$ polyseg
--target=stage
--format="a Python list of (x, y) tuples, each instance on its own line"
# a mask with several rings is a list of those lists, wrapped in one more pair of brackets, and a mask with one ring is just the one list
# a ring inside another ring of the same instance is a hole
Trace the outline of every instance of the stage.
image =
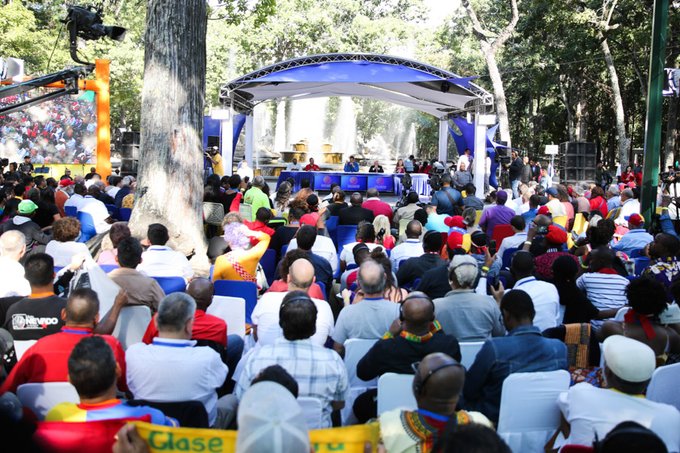
[[(347, 193), (358, 191), (363, 193), (369, 188), (375, 188), (380, 192), (391, 192), (398, 196), (402, 195), (402, 179), (405, 174), (375, 173), (359, 173), (329, 172), (321, 171), (317, 172), (305, 171), (282, 171), (278, 178), (277, 187), (289, 178), (294, 180), (293, 192), (299, 191), (301, 181), (305, 179), (309, 180), (311, 188), (316, 191), (329, 191), (331, 184), (336, 183)], [(411, 173), (412, 190), (423, 196), (429, 196), (431, 189), (428, 183), (429, 175), (420, 173)]]

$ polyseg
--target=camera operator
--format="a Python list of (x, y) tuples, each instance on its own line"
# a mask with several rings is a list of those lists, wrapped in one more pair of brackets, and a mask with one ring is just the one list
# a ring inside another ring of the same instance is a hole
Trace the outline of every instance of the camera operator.
[(459, 191), (451, 187), (452, 179), (449, 174), (445, 173), (439, 177), (441, 188), (433, 193), (431, 203), (432, 205), (436, 206), (438, 215), (439, 214), (455, 215), (458, 211), (458, 207), (462, 206), (462, 197)]
[(393, 219), (394, 224), (398, 227), (400, 220), (413, 220), (415, 212), (422, 208), (418, 205), (419, 201), (419, 197), (418, 193), (414, 192), (409, 192), (406, 196), (403, 205), (397, 208), (395, 213)]

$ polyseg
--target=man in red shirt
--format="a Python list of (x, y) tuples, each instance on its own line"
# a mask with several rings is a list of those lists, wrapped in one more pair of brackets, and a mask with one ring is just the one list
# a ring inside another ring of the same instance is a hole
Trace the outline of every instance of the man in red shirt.
[(393, 212), (391, 206), (387, 203), (381, 200), (380, 201), (378, 189), (373, 188), (369, 188), (366, 193), (367, 200), (363, 202), (362, 207), (368, 209), (372, 211), (375, 218), (379, 215), (383, 215), (387, 216), (391, 224), (393, 216)]
[(303, 170), (306, 171), (320, 171), (320, 167), (314, 163), (314, 158), (310, 158), (309, 160), (309, 164), (305, 166)]
[[(72, 292), (61, 315), (65, 323), (60, 332), (46, 336), (38, 340), (33, 346), (29, 348), (12, 370), (0, 389), (0, 394), (8, 391), (15, 392), (18, 386), (28, 383), (59, 382), (68, 382), (68, 358), (75, 345), (84, 337), (93, 335), (93, 331), (99, 320), (99, 301), (96, 292), (88, 288), (80, 288)], [(124, 350), (117, 339), (109, 335), (100, 335), (112, 349), (117, 363), (121, 371), (118, 386), (119, 390), (127, 391), (125, 356)], [(116, 300), (117, 304), (125, 303), (125, 296), (119, 296)]]

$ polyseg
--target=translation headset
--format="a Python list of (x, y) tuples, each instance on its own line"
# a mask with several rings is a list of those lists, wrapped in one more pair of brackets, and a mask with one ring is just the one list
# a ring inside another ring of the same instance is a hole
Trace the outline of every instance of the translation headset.
[(443, 364), (429, 371), (423, 379), (418, 371), (419, 362), (412, 364), (413, 369), (415, 374), (412, 385), (413, 390), (416, 395), (421, 395), (425, 387), (427, 382), (431, 376), (442, 369), (450, 367), (463, 367), (460, 363), (454, 361)]
[(429, 301), (432, 307), (432, 311), (433, 315), (431, 321), (435, 321), (435, 306), (431, 298), (426, 294), (422, 292), (418, 291), (414, 291), (407, 296), (399, 305), (399, 319), (402, 323), (404, 321), (403, 310), (403, 306), (405, 302), (411, 299), (425, 299)]

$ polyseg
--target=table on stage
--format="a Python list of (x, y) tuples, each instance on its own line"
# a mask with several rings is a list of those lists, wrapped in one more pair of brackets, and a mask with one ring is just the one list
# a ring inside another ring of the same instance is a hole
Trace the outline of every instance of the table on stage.
[[(355, 191), (364, 192), (370, 187), (382, 192), (392, 192), (397, 195), (402, 195), (402, 179), (405, 174), (373, 173), (353, 173), (320, 171), (316, 172), (306, 171), (282, 171), (278, 177), (277, 188), (284, 181), (291, 177), (295, 182), (292, 191), (296, 192), (300, 190), (301, 180), (308, 179), (313, 190), (330, 191), (331, 184), (335, 183), (340, 185), (345, 192)], [(431, 189), (428, 183), (429, 175), (420, 173), (411, 173), (412, 190), (420, 195), (429, 196)]]

